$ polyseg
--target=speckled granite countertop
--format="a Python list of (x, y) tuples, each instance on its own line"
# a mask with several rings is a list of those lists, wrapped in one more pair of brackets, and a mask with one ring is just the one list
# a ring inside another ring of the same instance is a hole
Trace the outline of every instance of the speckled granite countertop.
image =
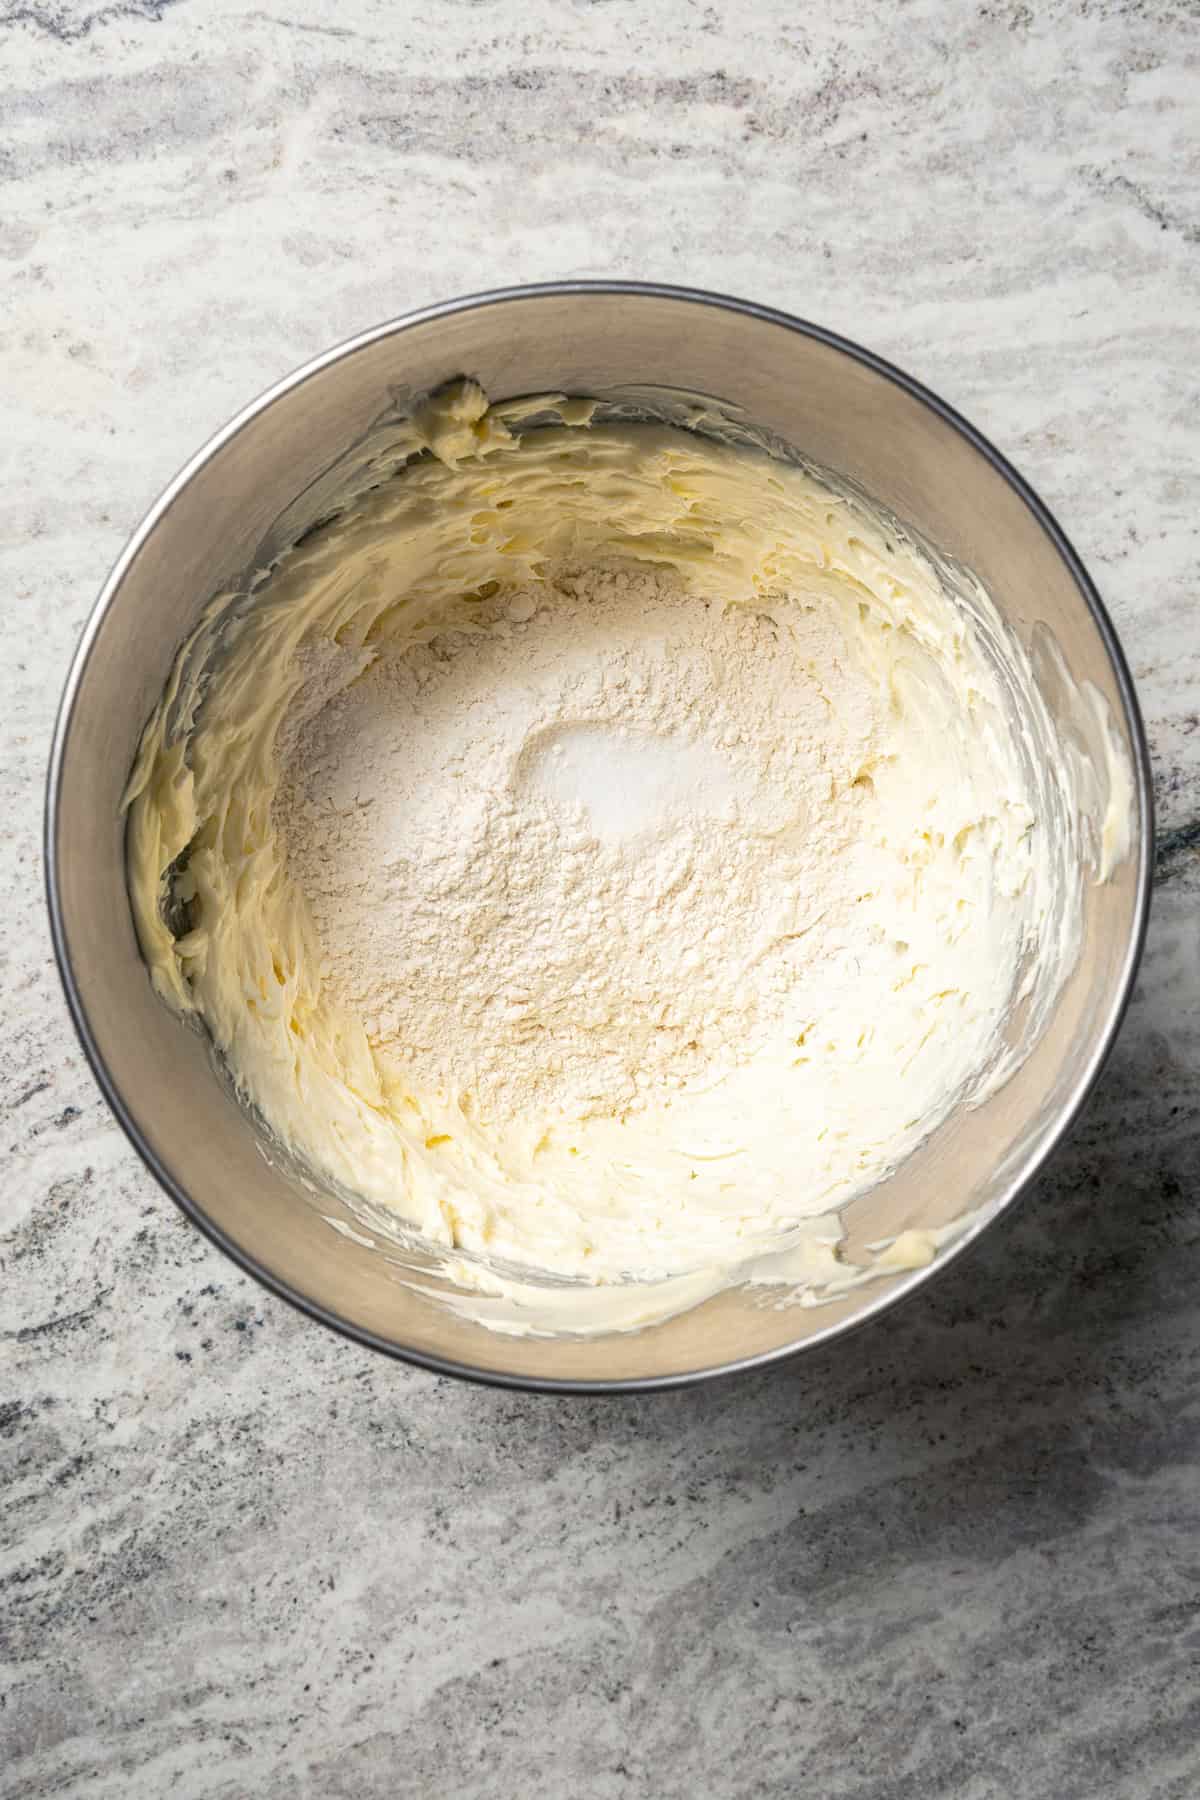
[[(0, 1205), (0, 1794), (9, 1797), (312, 1797), (817, 1796), (819, 1800), (1188, 1800), (1200, 1791), (1200, 164), (1196, 13), (1188, 3), (831, 0), (830, 6), (487, 0), (411, 8), (377, 0), (248, 9), (230, 0), (0, 0), (0, 332), (6, 393), (0, 551), (6, 635), (0, 727), (3, 1180)], [(1161, 832), (1157, 899), (1144, 973), (1115, 1057), (1079, 1129), (1019, 1213), (920, 1302), (842, 1347), (761, 1379), (644, 1400), (553, 1400), (473, 1390), (371, 1358), (264, 1296), (186, 1226), (134, 1158), (98, 1097), (66, 1020), (43, 920), (39, 834), (44, 760), (60, 682), (93, 593), (126, 534), (176, 466), (245, 399), (320, 347), (414, 304), (504, 281), (612, 273), (694, 282), (770, 301), (848, 332), (927, 380), (1008, 451), (1059, 514), (1107, 597), (1140, 685), (1154, 749)]]

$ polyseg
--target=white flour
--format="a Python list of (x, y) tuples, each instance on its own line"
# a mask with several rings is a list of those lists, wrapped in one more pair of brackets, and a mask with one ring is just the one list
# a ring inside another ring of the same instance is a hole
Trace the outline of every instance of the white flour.
[(336, 997), (364, 1020), (373, 1049), (411, 1069), (412, 1087), (444, 1094), (481, 1122), (529, 1117), (627, 1116), (751, 1060), (767, 1039), (804, 1035), (807, 992), (823, 956), (838, 956), (859, 884), (856, 849), (877, 750), (876, 698), (826, 608), (788, 607), (788, 631), (766, 614), (705, 604), (653, 569), (615, 566), (577, 571), (479, 603), (480, 630), (448, 632), (380, 660), (341, 692), (354, 651), (323, 643), (280, 749), (284, 781), (275, 808), (292, 878), (312, 909)]

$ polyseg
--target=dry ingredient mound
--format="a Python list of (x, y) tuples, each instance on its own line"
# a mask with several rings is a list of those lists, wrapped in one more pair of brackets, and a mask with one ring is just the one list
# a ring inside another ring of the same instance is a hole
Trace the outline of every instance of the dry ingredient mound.
[(413, 1088), (446, 1096), (483, 1124), (528, 1117), (624, 1116), (709, 1085), (785, 1031), (802, 1039), (816, 943), (836, 956), (858, 896), (855, 851), (878, 751), (877, 702), (825, 608), (800, 609), (785, 631), (765, 612), (707, 604), (653, 568), (608, 566), (561, 570), (549, 580), (479, 601), (477, 629), (444, 631), (381, 657), (348, 684), (349, 653), (327, 639), (307, 649), (306, 683), (283, 734), (275, 812), (291, 876), (313, 914), (334, 995), (363, 1021), (373, 1050), (407, 1069)]

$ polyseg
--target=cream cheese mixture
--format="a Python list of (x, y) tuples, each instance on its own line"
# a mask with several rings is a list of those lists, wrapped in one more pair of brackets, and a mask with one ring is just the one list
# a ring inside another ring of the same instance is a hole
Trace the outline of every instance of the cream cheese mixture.
[[(662, 1299), (586, 1310), (561, 1288), (541, 1328), (592, 1329), (660, 1316), (799, 1244), (789, 1277), (815, 1280), (836, 1270), (837, 1209), (892, 1170), (959, 1103), (977, 1101), (1013, 1072), (1002, 1024), (1017, 998), (1027, 1001), (1031, 1042), (1079, 948), (1081, 829), (1060, 759), (1036, 753), (1054, 732), (1022, 656), (977, 585), (953, 594), (928, 556), (896, 526), (803, 470), (665, 426), (593, 424), (588, 403), (557, 402), (561, 424), (520, 431), (521, 407), (489, 409), (479, 389), (461, 382), (419, 411), (374, 488), (285, 553), (243, 593), (218, 598), (182, 652), (141, 748), (128, 793), (130, 885), (141, 943), (160, 993), (204, 1022), (245, 1098), (312, 1171), (413, 1226), (461, 1285), (504, 1298), (494, 1260), (610, 1289), (631, 1279), (664, 1283)], [(927, 1233), (887, 1251), (892, 1267), (933, 1255)], [(480, 1302), (474, 1315), (512, 1330), (511, 1317)]]

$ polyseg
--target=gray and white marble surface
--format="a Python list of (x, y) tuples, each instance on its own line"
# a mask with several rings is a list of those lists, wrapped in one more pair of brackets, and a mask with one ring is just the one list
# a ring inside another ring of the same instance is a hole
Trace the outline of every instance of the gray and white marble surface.
[[(1195, 0), (835, 0), (806, 8), (788, 0), (426, 0), (0, 0), (0, 343), (2, 347), (0, 1031), (0, 1795), (209, 1799), (817, 1796), (817, 1800), (1191, 1800), (1200, 1790), (1200, 38)], [(1083, 1121), (1021, 1209), (911, 1307), (844, 1345), (767, 1376), (681, 1394), (617, 1400), (535, 1398), (473, 1389), (371, 1357), (263, 1294), (185, 1224), (134, 1157), (100, 1100), (67, 1022), (44, 923), (39, 832), (44, 763), (60, 681), (99, 580), (142, 511), (184, 458), (244, 400), (323, 345), (413, 305), (499, 283), (605, 273), (682, 281), (767, 300), (840, 329), (892, 357), (958, 406), (1014, 458), (1059, 514), (1105, 593), (1134, 665), (1152, 739), (1161, 830), (1156, 903), (1145, 967), (1118, 1048)]]

